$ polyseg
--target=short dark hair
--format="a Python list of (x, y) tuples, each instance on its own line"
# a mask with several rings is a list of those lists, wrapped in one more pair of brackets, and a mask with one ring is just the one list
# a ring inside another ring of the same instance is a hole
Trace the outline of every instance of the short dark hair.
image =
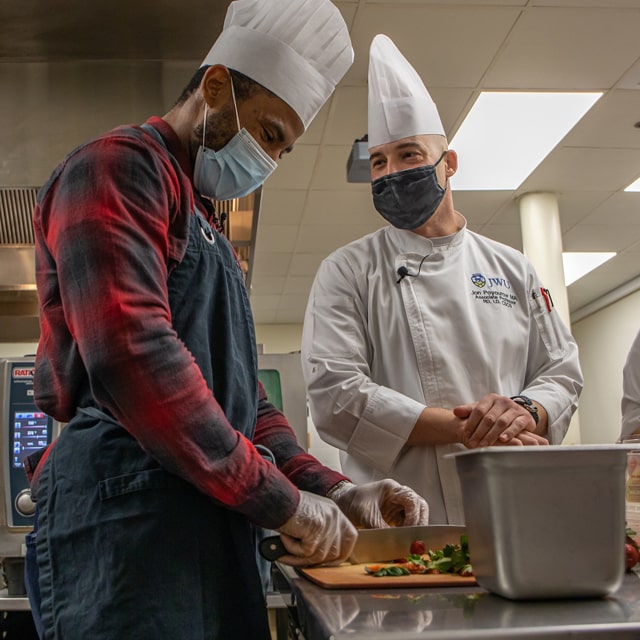
[[(233, 84), (236, 100), (243, 101), (249, 98), (258, 92), (263, 92), (271, 96), (276, 96), (272, 92), (260, 84), (236, 70), (229, 69)], [(180, 95), (174, 106), (183, 105), (199, 86), (206, 71), (210, 65), (204, 65), (196, 71)]]

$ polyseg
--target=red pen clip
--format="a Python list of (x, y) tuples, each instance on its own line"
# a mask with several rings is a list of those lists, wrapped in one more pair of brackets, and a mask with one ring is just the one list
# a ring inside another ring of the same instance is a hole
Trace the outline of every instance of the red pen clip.
[(551, 313), (552, 309), (554, 305), (549, 290), (541, 287), (540, 290), (542, 296), (545, 302), (546, 307), (548, 312)]

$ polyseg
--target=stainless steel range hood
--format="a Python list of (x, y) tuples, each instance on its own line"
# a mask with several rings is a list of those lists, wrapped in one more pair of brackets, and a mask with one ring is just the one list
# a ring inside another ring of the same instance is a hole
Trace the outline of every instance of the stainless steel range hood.
[[(39, 338), (38, 304), (35, 277), (35, 258), (32, 213), (35, 205), (38, 187), (0, 187), (0, 342), (36, 342)], [(261, 190), (246, 197), (230, 201), (216, 203), (217, 212), (224, 214), (225, 230), (237, 253), (249, 287), (250, 283)]]
[(36, 342), (39, 337), (38, 308), (35, 278), (35, 259), (32, 220), (31, 216), (37, 192), (37, 187), (17, 187), (13, 188), (0, 188), (0, 342)]

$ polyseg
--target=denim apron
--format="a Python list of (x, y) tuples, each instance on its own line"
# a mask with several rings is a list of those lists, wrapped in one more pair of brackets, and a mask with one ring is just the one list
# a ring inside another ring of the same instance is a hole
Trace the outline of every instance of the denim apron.
[[(112, 417), (96, 406), (79, 410), (78, 415), (65, 427), (42, 468), (38, 490), (38, 529), (36, 539), (42, 619), (45, 640), (268, 640), (270, 636), (263, 589), (254, 551), (254, 531), (245, 517), (217, 505), (184, 480), (163, 470)], [(257, 408), (257, 360), (253, 323), (243, 277), (229, 244), (196, 209), (190, 217), (189, 243), (184, 259), (167, 280), (174, 329), (196, 361), (231, 424), (250, 439), (254, 432)]]

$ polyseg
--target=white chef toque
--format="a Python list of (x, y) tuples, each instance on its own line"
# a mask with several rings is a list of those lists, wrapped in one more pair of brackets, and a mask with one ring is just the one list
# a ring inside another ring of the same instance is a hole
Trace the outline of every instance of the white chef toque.
[(346, 25), (337, 7), (329, 0), (236, 0), (229, 5), (222, 32), (203, 61), (201, 65), (221, 64), (245, 75), (271, 91), (293, 108), (302, 121), (306, 129), (353, 62), (354, 55)]
[(436, 106), (419, 75), (387, 35), (380, 34), (375, 36), (371, 43), (368, 76), (368, 148), (418, 135), (435, 134), (446, 136)]

